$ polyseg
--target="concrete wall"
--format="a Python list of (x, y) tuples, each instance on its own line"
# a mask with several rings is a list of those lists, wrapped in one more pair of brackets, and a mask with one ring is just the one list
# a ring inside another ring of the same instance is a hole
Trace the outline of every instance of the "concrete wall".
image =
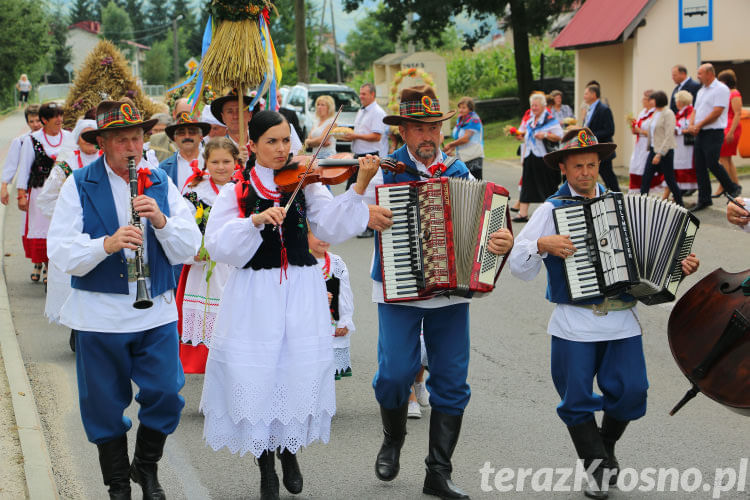
[(87, 56), (99, 42), (99, 38), (95, 35), (82, 29), (75, 28), (68, 31), (67, 36), (67, 45), (72, 48), (72, 55), (71, 62), (73, 65), (76, 72), (80, 69)]

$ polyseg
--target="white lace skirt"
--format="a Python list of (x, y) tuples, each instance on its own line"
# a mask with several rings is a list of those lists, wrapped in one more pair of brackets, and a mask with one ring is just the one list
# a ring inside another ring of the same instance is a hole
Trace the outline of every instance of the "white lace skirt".
[(200, 407), (204, 415), (204, 440), (216, 451), (226, 446), (233, 453), (244, 455), (248, 451), (258, 458), (264, 451), (282, 447), (294, 453), (316, 440), (328, 442), (330, 435), (330, 421), (335, 412), (334, 367), (330, 317), (324, 280), (318, 266), (301, 267), (290, 266), (285, 279), (279, 284), (279, 269), (262, 270), (232, 269), (221, 300), (208, 358)]
[(191, 342), (194, 346), (203, 343), (210, 347), (221, 297), (232, 267), (222, 263), (216, 263), (212, 270), (210, 279), (207, 283), (206, 276), (210, 266), (205, 262), (190, 265), (186, 283), (182, 306), (182, 339), (184, 343)]

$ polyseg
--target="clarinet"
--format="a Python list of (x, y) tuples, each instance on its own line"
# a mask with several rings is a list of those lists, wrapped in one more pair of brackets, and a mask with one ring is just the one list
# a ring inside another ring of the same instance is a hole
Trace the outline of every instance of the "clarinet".
[[(150, 298), (144, 274), (143, 253), (143, 245), (141, 244), (135, 249), (135, 271), (137, 287), (136, 299), (132, 306), (137, 309), (145, 309), (151, 307), (153, 303)], [(131, 199), (131, 225), (142, 231), (142, 229), (139, 215), (133, 207), (133, 201), (138, 195), (138, 183), (135, 157), (128, 157), (129, 180)]]

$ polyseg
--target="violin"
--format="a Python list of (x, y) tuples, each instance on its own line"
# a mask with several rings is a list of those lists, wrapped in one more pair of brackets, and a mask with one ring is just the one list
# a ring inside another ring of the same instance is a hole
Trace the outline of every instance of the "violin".
[[(325, 185), (338, 185), (348, 180), (357, 170), (359, 162), (351, 153), (337, 153), (326, 159), (314, 160), (309, 172), (305, 175), (310, 158), (309, 156), (295, 156), (290, 158), (286, 165), (274, 173), (274, 180), (280, 192), (289, 193), (294, 191), (302, 180), (302, 188), (312, 183), (319, 182)], [(380, 163), (380, 167), (398, 173), (403, 173), (408, 167), (402, 162), (397, 162), (390, 158), (383, 158)]]
[(737, 412), (750, 417), (750, 296), (743, 294), (742, 282), (750, 276), (750, 269), (737, 273), (730, 273), (719, 268), (701, 280), (680, 298), (673, 309), (668, 322), (668, 335), (671, 351), (679, 367), (693, 386), (671, 411), (672, 416), (699, 392)]

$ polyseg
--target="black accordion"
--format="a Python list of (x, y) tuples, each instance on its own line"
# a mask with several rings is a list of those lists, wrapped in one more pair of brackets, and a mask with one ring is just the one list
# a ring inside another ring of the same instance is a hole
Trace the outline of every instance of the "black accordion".
[(674, 301), (677, 288), (683, 276), (681, 262), (689, 255), (700, 221), (684, 208), (671, 202), (644, 195), (627, 195), (617, 192), (609, 192), (601, 196), (555, 208), (553, 214), (557, 234), (569, 234), (576, 249), (575, 253), (563, 261), (571, 301), (575, 302), (604, 296), (615, 297), (624, 292), (649, 305)]

